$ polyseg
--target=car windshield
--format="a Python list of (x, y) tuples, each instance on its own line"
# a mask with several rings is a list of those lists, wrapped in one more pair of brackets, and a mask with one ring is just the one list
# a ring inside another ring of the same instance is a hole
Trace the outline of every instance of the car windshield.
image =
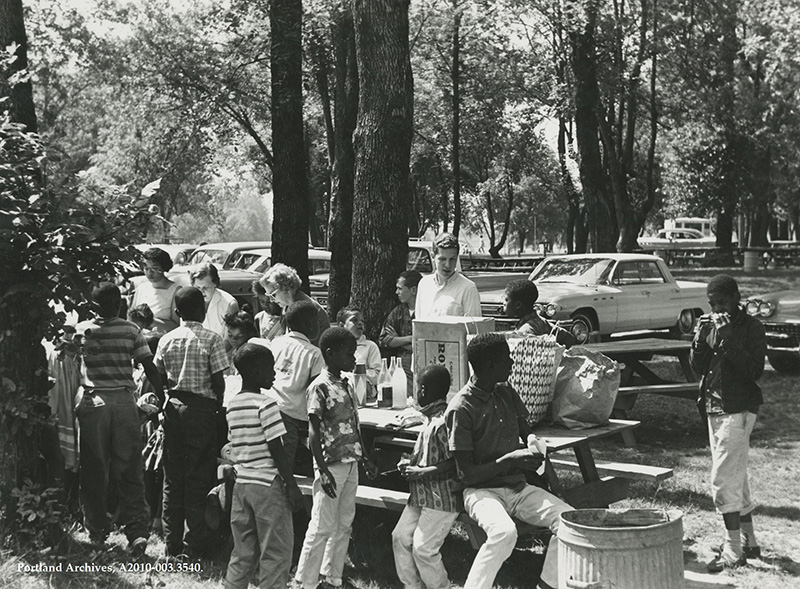
[(229, 251), (223, 250), (203, 249), (205, 250), (198, 250), (193, 253), (189, 261), (189, 265), (193, 265), (205, 263), (212, 263), (216, 265), (223, 266), (229, 255)]
[(416, 270), (423, 274), (428, 274), (433, 272), (432, 262), (431, 261), (430, 256), (426, 250), (413, 248), (415, 249), (409, 249), (407, 259), (406, 270)]
[(614, 262), (611, 258), (603, 258), (554, 258), (546, 260), (531, 273), (530, 280), (537, 282), (563, 282), (579, 284), (599, 284), (606, 281)]
[(232, 269), (240, 269), (245, 270), (259, 260), (260, 256), (259, 254), (250, 252), (237, 252), (232, 258), (228, 266)]

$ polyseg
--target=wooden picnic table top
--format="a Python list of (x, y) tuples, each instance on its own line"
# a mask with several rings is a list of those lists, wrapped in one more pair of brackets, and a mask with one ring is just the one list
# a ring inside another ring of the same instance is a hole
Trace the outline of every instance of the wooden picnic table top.
[[(550, 452), (554, 452), (572, 448), (591, 441), (633, 429), (639, 425), (640, 421), (630, 420), (611, 419), (607, 424), (593, 428), (578, 430), (569, 430), (565, 428), (540, 425), (533, 428), (533, 433), (545, 441)], [(395, 433), (401, 435), (416, 436), (421, 432), (423, 426), (417, 425), (400, 429), (393, 428), (389, 425), (395, 422), (401, 410), (397, 409), (370, 407), (359, 407), (359, 419), (362, 427), (374, 429), (389, 433)]]
[(684, 352), (689, 352), (691, 348), (691, 342), (686, 340), (669, 339), (655, 338), (644, 338), (612, 341), (596, 343), (583, 344), (583, 347), (609, 355), (614, 354), (649, 353), (656, 354), (667, 354), (671, 355)]

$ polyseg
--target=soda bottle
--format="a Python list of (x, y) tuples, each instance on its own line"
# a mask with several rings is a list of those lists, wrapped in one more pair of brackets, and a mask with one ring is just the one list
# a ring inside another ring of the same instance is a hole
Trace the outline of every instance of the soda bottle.
[(392, 385), (392, 408), (405, 408), (407, 404), (407, 384), (405, 371), (402, 366), (400, 357), (395, 357), (392, 359), (394, 367), (393, 368), (391, 381)]
[(387, 359), (383, 357), (381, 370), (378, 377), (378, 407), (391, 407), (393, 401), (392, 394), (392, 382)]

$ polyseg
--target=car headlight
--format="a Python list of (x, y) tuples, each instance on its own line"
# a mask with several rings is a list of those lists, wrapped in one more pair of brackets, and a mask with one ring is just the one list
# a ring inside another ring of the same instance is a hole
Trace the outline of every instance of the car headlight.
[(771, 316), (775, 311), (775, 305), (768, 301), (761, 301), (758, 306), (758, 314), (762, 317), (766, 318)]
[(745, 304), (745, 309), (748, 315), (755, 316), (758, 314), (759, 305), (761, 301), (757, 300), (748, 300)]

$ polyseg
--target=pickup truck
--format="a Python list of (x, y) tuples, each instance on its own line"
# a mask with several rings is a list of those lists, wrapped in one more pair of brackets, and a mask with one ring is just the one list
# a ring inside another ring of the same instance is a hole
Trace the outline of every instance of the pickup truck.
[[(709, 311), (704, 283), (675, 280), (663, 260), (656, 256), (641, 254), (597, 253), (548, 256), (533, 271), (528, 278), (538, 286), (539, 296), (536, 307), (542, 317), (567, 323), (580, 344), (585, 343), (593, 333), (603, 337), (616, 333), (636, 331), (669, 329), (674, 337), (690, 337), (693, 333), (697, 317)], [(504, 319), (503, 302), (504, 289), (481, 292), (482, 315), (496, 318), (499, 327), (510, 327), (510, 320)]]

